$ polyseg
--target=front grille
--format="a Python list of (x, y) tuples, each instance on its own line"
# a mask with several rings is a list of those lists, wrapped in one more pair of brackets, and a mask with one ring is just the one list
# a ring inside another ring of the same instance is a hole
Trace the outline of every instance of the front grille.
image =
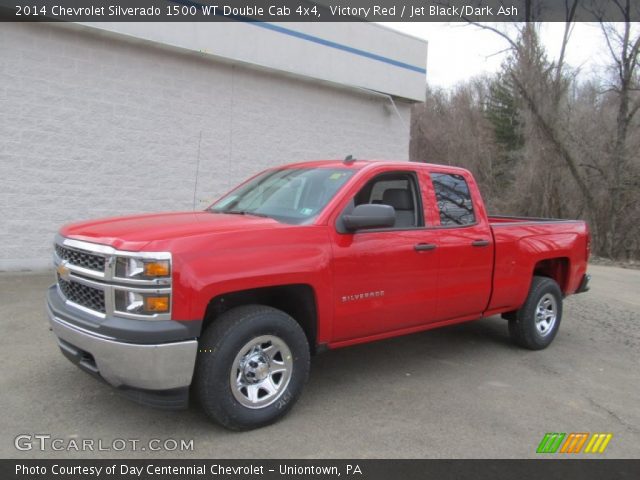
[(58, 276), (58, 285), (63, 295), (70, 301), (89, 309), (102, 313), (106, 313), (104, 291), (79, 283), (72, 281), (66, 281)]
[(56, 244), (55, 249), (56, 253), (61, 259), (66, 260), (73, 265), (91, 270), (104, 272), (105, 268), (105, 258), (102, 256), (79, 250), (69, 248)]

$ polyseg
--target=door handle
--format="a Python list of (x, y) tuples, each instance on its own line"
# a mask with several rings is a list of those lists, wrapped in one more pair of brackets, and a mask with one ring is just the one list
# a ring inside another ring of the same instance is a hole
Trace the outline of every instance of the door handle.
[(437, 248), (436, 244), (421, 243), (414, 245), (414, 249), (417, 251), (428, 251), (433, 250)]
[(475, 247), (484, 247), (489, 245), (491, 241), (487, 240), (474, 240), (471, 245)]

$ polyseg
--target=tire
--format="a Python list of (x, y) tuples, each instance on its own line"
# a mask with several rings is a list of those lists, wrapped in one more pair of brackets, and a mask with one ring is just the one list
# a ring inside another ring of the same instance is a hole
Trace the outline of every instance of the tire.
[(304, 332), (298, 323), (284, 312), (267, 306), (249, 305), (234, 308), (226, 312), (205, 330), (200, 339), (199, 349), (194, 376), (194, 392), (201, 407), (209, 418), (231, 430), (248, 430), (268, 425), (280, 419), (290, 410), (300, 395), (309, 373), (310, 363), (309, 345)]
[(515, 344), (531, 350), (540, 350), (549, 346), (555, 338), (559, 328), (562, 316), (562, 293), (557, 283), (552, 278), (534, 276), (528, 296), (524, 304), (509, 321), (508, 325), (510, 337)]

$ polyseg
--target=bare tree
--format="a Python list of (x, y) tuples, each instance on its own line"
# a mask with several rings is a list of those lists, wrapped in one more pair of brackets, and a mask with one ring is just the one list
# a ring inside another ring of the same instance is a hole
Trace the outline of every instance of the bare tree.
[[(526, 0), (527, 20), (518, 31), (518, 37), (514, 38), (496, 27), (475, 22), (468, 23), (498, 34), (509, 43), (515, 65), (521, 68), (512, 68), (509, 73), (511, 79), (543, 134), (553, 147), (558, 155), (565, 163), (587, 204), (590, 212), (595, 212), (595, 200), (579, 166), (579, 161), (572, 153), (563, 139), (558, 122), (558, 108), (568, 86), (564, 81), (565, 53), (577, 7), (578, 0), (565, 0), (565, 28), (558, 61), (549, 63), (540, 57), (540, 45), (531, 0)], [(549, 108), (542, 108), (546, 104)]]
[[(558, 59), (554, 62), (547, 62), (539, 48), (538, 33), (532, 8), (525, 9), (531, 17), (522, 25), (516, 38), (493, 26), (470, 22), (484, 29), (493, 31), (508, 42), (513, 60), (509, 75), (544, 140), (551, 146), (556, 157), (564, 163), (586, 206), (584, 214), (590, 219), (596, 238), (598, 250), (611, 257), (621, 256), (623, 239), (620, 220), (627, 202), (628, 187), (635, 185), (634, 181), (624, 183), (622, 174), (628, 166), (628, 133), (634, 117), (640, 107), (640, 100), (633, 100), (631, 93), (637, 91), (638, 83), (637, 67), (640, 36), (632, 37), (632, 5), (630, 0), (613, 0), (624, 18), (624, 27), (621, 31), (613, 25), (602, 22), (602, 28), (612, 57), (617, 67), (616, 83), (611, 90), (617, 94), (619, 99), (614, 145), (610, 160), (611, 176), (601, 171), (600, 180), (607, 184), (609, 191), (604, 208), (593, 187), (587, 165), (582, 159), (579, 148), (572, 144), (575, 131), (567, 121), (565, 100), (572, 81), (565, 65), (565, 56), (579, 0), (565, 0), (565, 28)], [(545, 186), (538, 188), (548, 194), (558, 195), (557, 175), (549, 176)], [(552, 156), (547, 151), (544, 163), (545, 167), (553, 167)], [(543, 203), (561, 205), (557, 200), (545, 198)]]
[(626, 199), (631, 188), (631, 193), (636, 192), (637, 186), (633, 179), (629, 182), (623, 179), (623, 174), (630, 167), (628, 143), (629, 137), (629, 131), (635, 116), (640, 108), (638, 65), (640, 45), (640, 32), (633, 32), (632, 13), (632, 5), (630, 1), (613, 0), (613, 3), (619, 11), (624, 21), (621, 28), (612, 23), (604, 22), (602, 13), (597, 13), (601, 27), (614, 67), (614, 81), (608, 90), (614, 93), (617, 98), (617, 108), (615, 137), (613, 143), (613, 149), (610, 156), (610, 168), (612, 172), (612, 177), (609, 185), (610, 201), (610, 211), (606, 239), (606, 252), (608, 256), (612, 257), (620, 255), (621, 246), (620, 242), (623, 237), (620, 233), (620, 229), (624, 227), (621, 222), (628, 203)]
[(579, 3), (583, 4), (590, 0), (564, 0), (565, 17), (564, 32), (557, 58), (550, 61), (540, 41), (540, 25), (534, 22), (540, 13), (540, 3), (526, 0), (527, 22), (509, 27), (472, 23), (501, 37), (507, 42), (509, 54), (501, 73), (491, 78), (467, 82), (450, 92), (429, 91), (425, 104), (413, 107), (411, 156), (414, 160), (462, 164), (474, 172), (491, 207), (507, 213), (588, 219), (594, 236), (593, 251), (613, 258), (640, 257), (640, 114), (640, 77), (638, 68), (640, 41), (638, 25), (630, 21), (640, 12), (633, 12), (640, 4), (631, 0), (612, 0), (612, 4), (598, 4), (616, 8), (624, 21), (620, 24), (600, 23), (611, 58), (613, 74), (605, 90), (600, 79), (580, 84), (576, 71), (566, 64), (565, 57)]

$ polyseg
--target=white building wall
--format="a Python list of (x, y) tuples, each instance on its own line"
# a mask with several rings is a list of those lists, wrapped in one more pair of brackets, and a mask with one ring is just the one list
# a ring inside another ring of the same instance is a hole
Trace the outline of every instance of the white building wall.
[(132, 39), (151, 41), (224, 59), (242, 62), (346, 85), (362, 87), (418, 101), (424, 101), (427, 47), (426, 41), (397, 32), (371, 22), (294, 22), (280, 23), (258, 22), (172, 23), (102, 22), (82, 23), (87, 27), (128, 36)]
[(160, 45), (130, 41), (127, 37), (98, 35), (87, 29), (65, 25), (3, 23), (0, 33), (0, 270), (23, 270), (49, 267), (53, 236), (62, 224), (96, 217), (192, 208), (197, 166), (200, 159), (195, 208), (201, 208), (246, 177), (269, 166), (307, 159), (341, 158), (350, 153), (362, 158), (408, 159), (410, 103), (396, 100), (397, 113), (388, 98), (358, 90), (246, 66), (217, 61), (209, 56), (168, 49)]

